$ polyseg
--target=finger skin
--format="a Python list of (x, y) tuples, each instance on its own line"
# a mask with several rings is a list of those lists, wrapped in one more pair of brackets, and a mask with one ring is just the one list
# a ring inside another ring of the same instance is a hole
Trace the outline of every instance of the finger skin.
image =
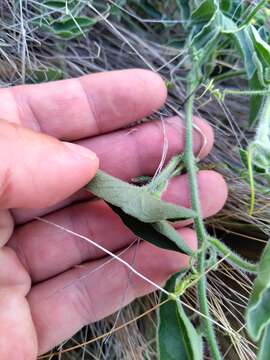
[[(108, 257), (91, 263), (86, 263), (81, 266), (70, 270), (52, 279), (34, 286), (28, 296), (34, 322), (37, 330), (39, 345), (39, 354), (43, 353), (62, 341), (68, 338), (86, 324), (102, 319), (135, 299), (155, 290), (153, 286), (129, 271), (124, 265), (117, 261), (108, 262)], [(143, 242), (138, 245), (135, 245), (122, 255), (123, 259), (131, 264), (136, 270), (161, 286), (169, 276), (188, 264), (188, 259), (185, 255), (163, 250)], [(194, 232), (190, 229), (183, 229), (179, 231), (191, 247), (196, 248), (196, 240)], [(97, 272), (93, 270), (99, 268)]]
[(37, 335), (33, 323), (29, 305), (25, 297), (29, 291), (31, 286), (31, 281), (28, 274), (21, 264), (13, 250), (7, 247), (3, 247), (0, 251), (0, 263), (1, 267), (0, 276), (0, 360), (20, 359), (25, 360), (35, 360), (37, 353)]
[[(80, 263), (102, 257), (105, 254), (91, 245), (80, 239), (39, 221), (33, 221), (17, 229), (14, 234), (9, 244), (16, 252), (18, 256), (28, 270), (33, 282), (39, 282), (56, 275)], [(119, 217), (102, 201), (91, 201), (74, 205), (49, 215), (45, 218), (52, 222), (60, 225), (75, 232), (90, 238), (104, 247), (112, 251), (117, 251), (131, 244), (135, 237), (123, 224)], [(214, 171), (199, 171), (198, 178), (203, 213), (205, 217), (211, 216), (220, 210), (223, 206), (226, 200), (227, 194), (227, 187), (222, 177)], [(187, 176), (184, 175), (177, 178), (173, 179), (164, 196), (165, 201), (172, 202), (178, 205), (189, 206), (189, 188)], [(220, 189), (212, 197), (212, 188)], [(109, 227), (110, 231), (106, 231)], [(43, 261), (39, 261), (42, 257)]]
[(148, 70), (136, 69), (131, 69), (86, 75), (82, 77), (40, 84), (19, 86), (0, 90), (1, 105), (0, 116), (10, 122), (15, 122), (31, 129), (45, 133), (64, 140), (72, 141), (96, 135), (117, 129), (148, 115), (162, 106), (165, 101), (167, 94), (166, 86), (160, 76)]
[(10, 238), (13, 233), (14, 229), (14, 220), (11, 214), (8, 210), (0, 210), (0, 248), (5, 245)]
[[(137, 176), (144, 175), (152, 176), (155, 172), (160, 163), (162, 157), (164, 140), (164, 130), (160, 121), (146, 123), (135, 127), (131, 129), (118, 131), (114, 133), (80, 141), (79, 144), (93, 150), (98, 156), (100, 160), (100, 167), (105, 171), (123, 180), (128, 181)], [(167, 161), (175, 154), (180, 153), (184, 150), (185, 130), (183, 122), (177, 117), (173, 117), (165, 120), (165, 130), (168, 142)], [(35, 216), (41, 216), (89, 197), (88, 193), (84, 191), (79, 192), (52, 207), (35, 210), (29, 209), (17, 209), (13, 210), (13, 215), (17, 224), (20, 224), (30, 220)], [(204, 120), (195, 117), (194, 121), (204, 134), (207, 140), (207, 144), (201, 154), (200, 150), (202, 145), (202, 139), (200, 133), (194, 130), (194, 153), (198, 154), (200, 152), (202, 157), (206, 156), (212, 149), (214, 139), (212, 127)]]
[(74, 144), (60, 142), (60, 141), (47, 135), (35, 133), (35, 132), (17, 125), (8, 123), (0, 120), (0, 153), (2, 156), (0, 164), (0, 208), (5, 209), (16, 207), (32, 208), (37, 207), (37, 208), (49, 206), (57, 203), (73, 193), (85, 185), (95, 174), (99, 164), (98, 159), (94, 153), (87, 149)]

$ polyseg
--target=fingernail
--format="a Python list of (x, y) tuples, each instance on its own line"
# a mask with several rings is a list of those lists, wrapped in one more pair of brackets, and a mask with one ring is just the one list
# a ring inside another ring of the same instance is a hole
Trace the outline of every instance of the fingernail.
[(87, 158), (93, 161), (96, 161), (97, 159), (97, 158), (96, 154), (87, 148), (73, 143), (67, 142), (62, 142), (63, 144), (73, 152), (79, 155)]

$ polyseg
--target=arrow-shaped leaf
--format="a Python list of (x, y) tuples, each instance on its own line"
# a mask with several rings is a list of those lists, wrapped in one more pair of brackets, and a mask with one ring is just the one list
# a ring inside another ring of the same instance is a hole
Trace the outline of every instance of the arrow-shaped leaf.
[(99, 170), (96, 175), (86, 188), (95, 195), (109, 203), (122, 209), (126, 213), (144, 222), (152, 223), (164, 220), (174, 220), (191, 218), (195, 217), (195, 213), (193, 210), (182, 207), (160, 200), (152, 194), (147, 191), (147, 188), (134, 186), (112, 176), (100, 170)]

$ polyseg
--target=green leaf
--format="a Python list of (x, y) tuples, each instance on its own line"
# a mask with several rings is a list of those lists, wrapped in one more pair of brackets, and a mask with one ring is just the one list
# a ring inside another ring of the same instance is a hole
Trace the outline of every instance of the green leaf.
[(50, 8), (58, 10), (59, 9), (65, 9), (67, 5), (68, 5), (73, 1), (67, 0), (56, 0), (54, 1), (44, 1), (43, 4)]
[(98, 197), (103, 199), (107, 202), (120, 208), (126, 213), (144, 222), (154, 223), (163, 220), (173, 220), (191, 218), (196, 216), (193, 210), (162, 201), (149, 192), (147, 191), (147, 187), (138, 187), (127, 183), (108, 174), (99, 170), (96, 175), (86, 188)]
[(257, 341), (261, 338), (262, 333), (270, 321), (270, 242), (268, 242), (262, 254), (258, 267), (258, 275), (254, 283), (254, 284), (249, 302), (246, 315), (247, 329), (252, 340)]
[(228, 17), (227, 19), (224, 15), (223, 20), (223, 26), (225, 31), (230, 32), (231, 32), (231, 35), (234, 39), (238, 48), (239, 49), (242, 56), (246, 71), (247, 75), (247, 77), (249, 80), (253, 77), (256, 70), (256, 66), (254, 62), (253, 56), (255, 51), (253, 42), (248, 28), (245, 28), (241, 30), (235, 29), (235, 31), (234, 32), (235, 23), (231, 20)]
[(225, 12), (229, 12), (231, 7), (231, 0), (221, 0), (221, 4), (220, 6), (222, 11)]
[[(270, 82), (270, 47), (262, 38), (260, 34), (253, 25), (250, 27), (253, 40), (253, 41), (257, 56), (262, 65), (263, 74), (262, 75), (265, 83), (269, 84)], [(258, 68), (258, 71), (260, 71), (260, 68)]]
[(33, 83), (37, 83), (53, 81), (59, 80), (63, 78), (63, 74), (61, 70), (60, 69), (52, 68), (49, 68), (45, 69), (40, 69), (36, 70), (31, 73), (31, 79)]
[(253, 58), (254, 48), (253, 43), (250, 37), (248, 29), (245, 28), (240, 31), (236, 32), (234, 35), (237, 41), (238, 47), (240, 48), (243, 58), (247, 74), (247, 78), (250, 79), (252, 78), (256, 70), (256, 67), (254, 63)]
[(83, 30), (88, 29), (94, 25), (96, 24), (96, 19), (84, 16), (80, 16), (82, 17), (74, 17), (76, 18), (67, 17), (61, 20), (57, 20), (52, 23), (51, 25), (51, 29), (54, 33), (56, 35), (64, 39), (71, 39), (79, 36), (83, 34)]
[[(252, 126), (258, 122), (259, 118), (260, 112), (262, 108), (263, 100), (263, 96), (257, 95), (252, 95), (250, 98), (250, 106), (249, 121), (249, 125)], [(251, 79), (250, 78), (249, 85), (249, 89), (253, 91), (254, 90), (262, 90), (265, 88), (264, 87), (261, 83), (258, 76), (258, 72), (256, 71)]]
[(127, 214), (122, 210), (118, 207), (108, 204), (116, 214), (120, 217), (123, 222), (133, 233), (133, 234), (146, 241), (158, 247), (169, 250), (176, 251), (189, 255), (193, 255), (193, 251), (189, 248), (179, 234), (173, 227), (173, 226), (166, 221), (162, 221), (155, 223), (146, 223), (139, 220)]
[(191, 18), (193, 21), (194, 22), (208, 22), (213, 16), (217, 10), (218, 9), (218, 5), (216, 0), (205, 0), (201, 2), (201, 3), (192, 13)]
[[(203, 360), (203, 353), (202, 340), (194, 327), (188, 318), (181, 304), (173, 300), (172, 300), (160, 306), (159, 311), (159, 322), (157, 332), (159, 359), (162, 360)], [(167, 283), (165, 287), (167, 291), (172, 293), (175, 291), (175, 287), (179, 274), (175, 274)], [(162, 294), (161, 301), (162, 302), (166, 300), (166, 295)]]
[(66, 19), (60, 20), (55, 21), (52, 25), (55, 32), (59, 33), (63, 31), (72, 31), (78, 29), (78, 27), (84, 28), (85, 27), (89, 27), (95, 24), (96, 20), (92, 18), (88, 17), (74, 17), (76, 18), (67, 17)]
[(213, 42), (217, 38), (220, 33), (220, 26), (219, 22), (218, 13), (215, 13), (210, 19), (193, 38), (191, 44), (191, 46), (195, 47), (197, 50), (203, 53), (207, 52), (206, 46), (210, 43), (208, 42)]
[(162, 235), (171, 240), (178, 248), (181, 252), (187, 254), (187, 255), (191, 255), (194, 253), (187, 245), (185, 241), (181, 238), (179, 234), (176, 230), (169, 222), (165, 221), (159, 221), (161, 222), (154, 223), (153, 222), (152, 227)]
[(263, 335), (262, 340), (260, 344), (258, 353), (256, 359), (259, 360), (269, 360), (270, 348), (270, 325), (268, 325), (265, 329)]

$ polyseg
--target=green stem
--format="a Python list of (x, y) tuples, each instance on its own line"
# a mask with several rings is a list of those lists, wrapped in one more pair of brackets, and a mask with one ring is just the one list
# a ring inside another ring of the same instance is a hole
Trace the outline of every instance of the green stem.
[(223, 94), (224, 96), (228, 94), (231, 95), (240, 95), (245, 96), (264, 95), (268, 95), (270, 94), (270, 90), (241, 90), (225, 89), (223, 92)]
[(209, 236), (208, 240), (214, 248), (215, 247), (218, 252), (224, 256), (225, 256), (228, 261), (237, 266), (237, 268), (240, 268), (250, 273), (257, 273), (258, 267), (257, 269), (257, 264), (252, 263), (242, 258), (238, 255), (233, 252), (229, 247), (217, 239)]
[(246, 70), (231, 70), (233, 71), (228, 71), (219, 75), (214, 76), (212, 79), (214, 80), (214, 84), (216, 84), (229, 79), (234, 78), (235, 78), (246, 75)]
[(207, 235), (202, 218), (197, 181), (197, 171), (196, 160), (193, 153), (193, 142), (192, 138), (193, 126), (193, 117), (194, 91), (197, 86), (196, 71), (196, 67), (193, 67), (187, 79), (187, 94), (189, 97), (185, 106), (186, 128), (186, 139), (184, 159), (188, 172), (191, 197), (192, 209), (196, 212), (196, 216), (194, 220), (195, 228), (197, 235), (199, 247), (198, 260), (198, 270), (201, 275), (201, 277), (198, 282), (198, 293), (200, 309), (204, 316), (203, 320), (204, 328), (212, 359), (215, 360), (221, 360), (221, 356), (218, 347), (211, 319), (207, 298), (207, 283), (205, 273), (205, 250), (207, 243)]
[(248, 214), (251, 216), (253, 215), (255, 204), (255, 186), (253, 170), (252, 157), (252, 148), (249, 148), (247, 152), (247, 158), (248, 174), (250, 189), (250, 205)]

